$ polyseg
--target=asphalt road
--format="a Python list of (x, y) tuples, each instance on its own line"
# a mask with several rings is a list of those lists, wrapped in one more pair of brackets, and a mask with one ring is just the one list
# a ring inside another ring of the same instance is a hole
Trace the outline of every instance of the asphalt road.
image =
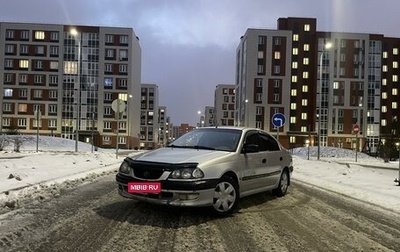
[(332, 193), (324, 192), (297, 182), (293, 183), (287, 195), (282, 198), (276, 198), (270, 193), (263, 193), (242, 199), (239, 210), (233, 216), (224, 218), (214, 218), (205, 208), (187, 209), (151, 205), (121, 198), (117, 193), (113, 174), (90, 184), (83, 185), (70, 191), (61, 192), (61, 196), (0, 215), (0, 251), (147, 251), (301, 251), (400, 251), (400, 214), (391, 212)]

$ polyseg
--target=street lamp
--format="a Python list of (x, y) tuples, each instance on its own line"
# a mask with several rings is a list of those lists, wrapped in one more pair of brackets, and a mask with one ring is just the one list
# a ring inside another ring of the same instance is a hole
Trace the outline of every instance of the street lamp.
[(77, 74), (78, 80), (77, 95), (77, 99), (76, 116), (76, 120), (75, 139), (75, 152), (78, 152), (79, 131), (79, 127), (80, 109), (80, 89), (81, 84), (80, 75), (80, 71), (81, 51), (81, 44), (79, 34), (77, 30), (75, 29), (71, 29), (70, 32), (70, 34), (76, 39), (74, 40), (78, 42), (78, 55)]
[(317, 158), (319, 161), (320, 157), (320, 153), (321, 139), (321, 121), (322, 115), (321, 111), (322, 103), (322, 88), (323, 80), (322, 82), (323, 74), (323, 59), (325, 51), (326, 50), (330, 49), (332, 47), (332, 43), (328, 42), (326, 43), (324, 43), (323, 49), (320, 56), (320, 74), (319, 93), (319, 104), (318, 109), (319, 107), (318, 116), (318, 129), (317, 133), (318, 139)]

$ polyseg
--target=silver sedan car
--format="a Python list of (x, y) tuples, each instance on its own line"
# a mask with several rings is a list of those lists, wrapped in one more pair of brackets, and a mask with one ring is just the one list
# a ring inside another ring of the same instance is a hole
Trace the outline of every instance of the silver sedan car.
[(266, 132), (259, 129), (239, 127), (207, 127), (192, 130), (179, 138), (166, 147), (150, 151), (131, 157), (127, 157), (122, 163), (116, 176), (119, 194), (124, 197), (152, 203), (179, 206), (209, 206), (212, 211), (219, 215), (229, 215), (237, 208), (240, 198), (265, 191), (271, 190), (278, 196), (284, 196), (287, 192), (293, 168), (292, 158), (288, 151), (282, 147), (276, 139)]

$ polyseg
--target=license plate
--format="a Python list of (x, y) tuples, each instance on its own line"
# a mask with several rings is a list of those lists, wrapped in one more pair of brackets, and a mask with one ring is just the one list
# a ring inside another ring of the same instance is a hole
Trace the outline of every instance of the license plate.
[(137, 193), (144, 194), (148, 193), (157, 194), (161, 192), (161, 183), (159, 182), (132, 182), (128, 183), (128, 193)]

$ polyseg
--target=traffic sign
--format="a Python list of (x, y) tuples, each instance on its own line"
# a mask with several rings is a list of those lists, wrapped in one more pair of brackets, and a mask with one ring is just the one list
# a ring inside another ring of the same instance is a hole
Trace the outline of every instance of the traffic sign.
[(359, 125), (358, 124), (354, 124), (353, 127), (353, 134), (358, 134), (360, 129), (359, 130)]
[(119, 99), (115, 99), (112, 103), (112, 108), (114, 112), (120, 112), (120, 113), (124, 111), (126, 106), (125, 102), (123, 100)]
[(272, 124), (277, 127), (282, 127), (285, 123), (285, 116), (281, 113), (277, 113), (272, 116)]

